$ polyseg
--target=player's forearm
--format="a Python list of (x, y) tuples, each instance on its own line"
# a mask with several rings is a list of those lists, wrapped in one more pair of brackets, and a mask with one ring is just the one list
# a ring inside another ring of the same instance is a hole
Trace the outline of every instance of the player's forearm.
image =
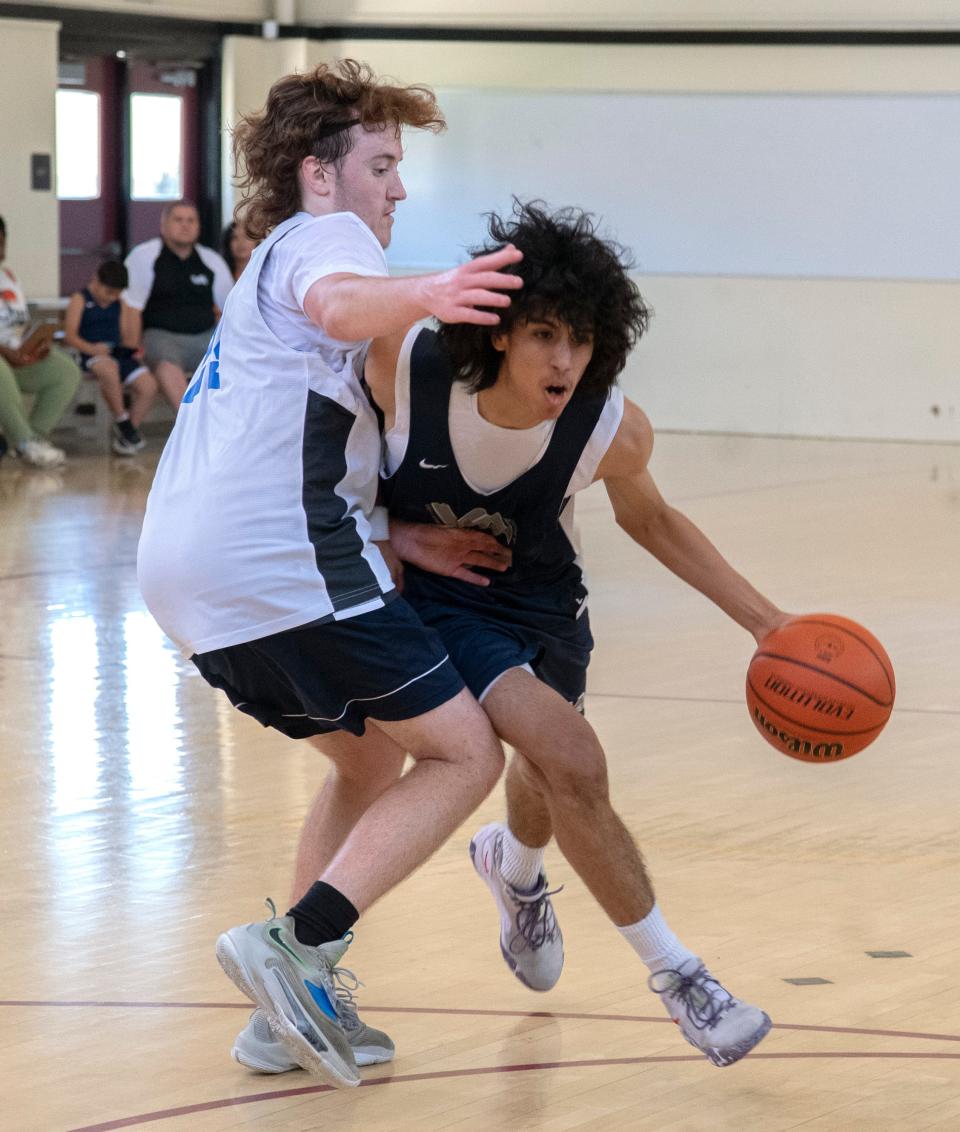
[(644, 523), (617, 520), (633, 539), (682, 580), (700, 592), (758, 640), (784, 619), (784, 613), (737, 572), (703, 533), (679, 511), (668, 507)]
[(494, 252), (479, 256), (449, 271), (395, 279), (344, 274), (328, 276), (317, 281), (307, 292), (304, 309), (310, 319), (332, 337), (342, 341), (354, 341), (393, 334), (431, 314), (443, 322), (462, 322), (493, 326), (499, 322), (499, 315), (489, 308), (504, 308), (510, 305), (509, 292), (522, 287), (522, 278), (507, 270), (522, 259), (522, 253), (510, 244)]
[(310, 316), (331, 337), (340, 341), (354, 341), (388, 335), (401, 330), (429, 314), (426, 299), (427, 276), (396, 278), (350, 276), (341, 278), (316, 297)]

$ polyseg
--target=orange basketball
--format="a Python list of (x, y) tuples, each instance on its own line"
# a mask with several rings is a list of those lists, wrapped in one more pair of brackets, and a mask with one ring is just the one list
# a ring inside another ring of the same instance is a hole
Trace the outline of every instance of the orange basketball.
[(852, 620), (832, 614), (812, 614), (796, 617), (763, 639), (750, 661), (746, 684), (747, 704), (754, 724), (767, 741), (778, 750), (794, 758), (815, 763), (837, 762), (860, 752), (878, 736), (890, 717), (895, 696), (895, 679), (890, 659), (874, 635)]

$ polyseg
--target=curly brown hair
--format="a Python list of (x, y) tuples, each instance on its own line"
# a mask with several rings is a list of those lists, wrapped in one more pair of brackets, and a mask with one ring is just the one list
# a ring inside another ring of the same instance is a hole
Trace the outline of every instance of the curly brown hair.
[(358, 124), (367, 129), (410, 126), (438, 132), (446, 126), (432, 90), (423, 86), (399, 86), (380, 81), (368, 65), (346, 58), (332, 65), (322, 64), (309, 74), (293, 74), (277, 80), (270, 89), (264, 109), (242, 117), (233, 134), (233, 148), (239, 187), (246, 194), (235, 210), (235, 217), (243, 208), (245, 228), (253, 239), (263, 239), (271, 229), (300, 209), (299, 166), (308, 155), (337, 169), (354, 145), (350, 127)]
[(524, 202), (514, 198), (512, 215), (487, 214), (489, 241), (471, 250), (473, 256), (489, 253), (511, 243), (523, 252), (523, 260), (503, 270), (523, 278), (523, 288), (512, 292), (510, 308), (498, 308), (499, 324), (493, 327), (470, 324), (441, 324), (437, 336), (449, 356), (454, 373), (475, 392), (495, 385), (504, 356), (493, 347), (492, 336), (509, 332), (514, 326), (554, 317), (567, 325), (578, 340), (594, 339), (593, 353), (581, 380), (583, 387), (600, 393), (614, 385), (628, 355), (647, 328), (652, 313), (628, 273), (632, 266), (628, 250), (613, 241), (599, 236), (593, 215), (577, 208), (562, 208), (551, 213), (542, 201)]

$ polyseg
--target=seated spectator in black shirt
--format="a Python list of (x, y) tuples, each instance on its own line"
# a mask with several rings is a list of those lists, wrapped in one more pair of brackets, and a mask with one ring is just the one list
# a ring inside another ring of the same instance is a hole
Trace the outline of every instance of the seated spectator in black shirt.
[[(135, 343), (131, 336), (129, 308), (121, 301), (121, 294), (128, 285), (128, 272), (122, 262), (107, 261), (100, 264), (87, 286), (71, 296), (64, 318), (65, 344), (81, 353), (81, 369), (96, 377), (103, 400), (113, 415), (112, 448), (119, 455), (133, 455), (145, 446), (138, 427), (155, 400), (159, 385), (148, 367), (136, 357)], [(130, 399), (129, 414), (125, 405), (125, 393)]]
[(155, 375), (161, 390), (174, 407), (179, 405), (191, 376), (201, 361), (233, 280), (226, 264), (217, 252), (198, 243), (200, 227), (197, 209), (190, 201), (168, 203), (161, 215), (161, 236), (135, 246), (125, 260), (130, 280), (124, 298), (131, 311), (131, 326), (138, 335), (141, 329), (145, 363)]
[(221, 235), (221, 243), (220, 248), (222, 256), (230, 271), (234, 282), (238, 280), (248, 262), (257, 244), (247, 233), (242, 223), (233, 220), (224, 229)]

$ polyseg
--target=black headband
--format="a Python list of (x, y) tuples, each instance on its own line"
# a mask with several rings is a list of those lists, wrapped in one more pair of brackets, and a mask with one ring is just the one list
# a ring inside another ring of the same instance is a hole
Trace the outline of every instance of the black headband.
[(320, 127), (316, 134), (316, 140), (322, 140), (350, 128), (355, 125), (361, 122), (361, 118), (351, 118), (353, 119), (330, 123)]

